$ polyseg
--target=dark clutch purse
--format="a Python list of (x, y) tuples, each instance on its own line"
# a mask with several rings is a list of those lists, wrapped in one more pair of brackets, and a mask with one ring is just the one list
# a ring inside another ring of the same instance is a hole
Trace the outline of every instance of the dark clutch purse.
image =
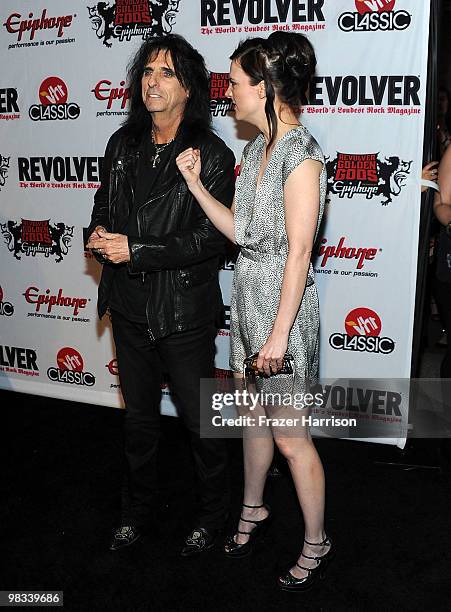
[[(257, 368), (258, 352), (244, 359), (243, 365), (245, 386), (247, 387), (249, 379), (255, 381), (256, 376), (268, 378), (266, 374), (261, 372)], [(277, 373), (271, 376), (286, 375), (290, 375), (294, 377), (294, 359), (292, 355), (293, 354), (286, 352), (283, 359), (282, 368)]]

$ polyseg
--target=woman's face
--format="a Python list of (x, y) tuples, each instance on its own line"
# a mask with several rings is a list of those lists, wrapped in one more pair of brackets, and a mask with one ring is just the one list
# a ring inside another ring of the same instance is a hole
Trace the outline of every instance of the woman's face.
[(230, 71), (230, 83), (225, 95), (233, 101), (236, 119), (242, 121), (246, 121), (253, 124), (258, 124), (261, 117), (265, 117), (264, 111), (265, 103), (265, 98), (262, 94), (262, 86), (258, 84), (254, 86), (251, 84), (249, 76), (245, 73), (238, 62), (234, 60), (231, 64)]

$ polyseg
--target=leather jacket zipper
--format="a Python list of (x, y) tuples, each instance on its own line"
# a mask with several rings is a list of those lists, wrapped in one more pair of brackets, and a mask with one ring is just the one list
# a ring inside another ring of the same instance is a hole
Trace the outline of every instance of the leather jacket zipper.
[[(114, 205), (117, 197), (118, 177), (118, 168), (123, 162), (119, 159), (114, 161), (112, 171), (110, 174), (109, 189), (109, 217), (110, 225), (113, 232), (114, 228), (113, 222), (114, 218), (113, 210), (114, 212)], [(114, 199), (112, 198), (114, 193)]]
[(146, 206), (156, 200), (167, 195), (173, 188), (172, 186), (172, 188), (165, 192), (159, 194), (145, 202), (139, 207), (137, 211), (137, 215), (138, 233), (139, 237), (141, 237), (141, 225), (139, 215), (140, 212), (143, 207)]
[[(141, 226), (139, 214), (142, 208), (147, 205), (160, 198), (168, 194), (171, 190), (171, 189), (166, 192), (158, 195), (145, 202), (138, 208), (137, 212), (137, 216), (138, 234), (141, 238)], [(155, 337), (153, 333), (150, 325), (148, 313), (148, 309), (146, 307), (146, 315), (148, 326), (147, 330), (151, 343), (155, 343)], [(142, 272), (142, 282), (144, 285), (145, 279), (145, 272)]]
[[(135, 197), (133, 185), (129, 182), (126, 170), (126, 164), (124, 164), (124, 157), (114, 159), (112, 171), (110, 175), (109, 194), (109, 218), (112, 230), (114, 230), (113, 225), (114, 214), (113, 213), (114, 209), (113, 207), (116, 201), (118, 194), (118, 175), (122, 174), (123, 179), (127, 182), (129, 188), (132, 195), (132, 200), (133, 202)], [(136, 164), (140, 156), (140, 152), (135, 153)], [(114, 192), (114, 198), (112, 197)]]

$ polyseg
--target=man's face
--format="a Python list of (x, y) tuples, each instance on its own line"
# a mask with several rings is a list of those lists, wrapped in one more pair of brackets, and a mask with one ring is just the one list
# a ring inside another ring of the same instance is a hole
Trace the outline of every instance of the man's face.
[(143, 71), (142, 82), (142, 95), (143, 101), (147, 109), (151, 113), (164, 113), (170, 115), (183, 115), (188, 96), (188, 92), (182, 85), (177, 78), (170, 53), (162, 50), (154, 57), (149, 59)]

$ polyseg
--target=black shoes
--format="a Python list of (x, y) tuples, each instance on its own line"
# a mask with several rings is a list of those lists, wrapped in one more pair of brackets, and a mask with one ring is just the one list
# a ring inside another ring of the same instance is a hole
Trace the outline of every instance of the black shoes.
[(295, 592), (305, 591), (311, 588), (314, 584), (319, 576), (322, 580), (325, 576), (325, 571), (331, 560), (334, 552), (331, 547), (332, 545), (330, 538), (326, 537), (321, 543), (311, 543), (304, 540), (305, 543), (311, 546), (325, 546), (329, 548), (328, 552), (320, 556), (308, 556), (301, 552), (301, 557), (316, 561), (316, 566), (310, 568), (303, 566), (296, 562), (296, 566), (308, 572), (306, 577), (301, 578), (297, 578), (289, 571), (278, 579), (278, 585), (281, 590)]
[(187, 537), (180, 553), (182, 557), (187, 557), (196, 555), (211, 549), (213, 547), (220, 530), (218, 529), (213, 529), (202, 527), (195, 527)]
[[(257, 537), (262, 535), (268, 526), (272, 516), (270, 507), (265, 504), (254, 506), (243, 504), (243, 507), (250, 508), (261, 508), (265, 507), (268, 511), (268, 514), (266, 518), (258, 521), (246, 519), (240, 516), (240, 520), (246, 523), (251, 523), (255, 526), (249, 531), (244, 531), (238, 530), (234, 534), (227, 537), (225, 544), (224, 551), (227, 556), (231, 558), (241, 558), (248, 555), (252, 550), (253, 545)], [(235, 537), (236, 533), (248, 535), (249, 537), (246, 543), (240, 544), (235, 541)]]
[(109, 547), (111, 551), (117, 551), (127, 547), (133, 544), (137, 541), (142, 537), (142, 531), (139, 527), (133, 526), (124, 525), (115, 530)]

